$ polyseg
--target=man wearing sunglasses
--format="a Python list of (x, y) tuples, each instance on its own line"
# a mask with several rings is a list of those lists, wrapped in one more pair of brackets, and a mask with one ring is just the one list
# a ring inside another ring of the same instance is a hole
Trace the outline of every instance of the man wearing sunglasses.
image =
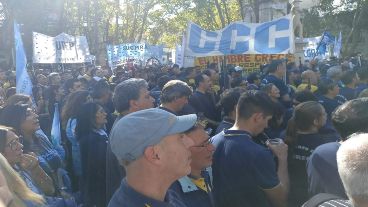
[(170, 188), (170, 190), (175, 191), (181, 201), (187, 206), (213, 207), (212, 190), (212, 176), (211, 169), (209, 168), (212, 164), (212, 156), (215, 149), (212, 143), (208, 134), (204, 128), (201, 124), (197, 124), (185, 133), (194, 141), (194, 145), (190, 148), (192, 160), (191, 161), (191, 173), (188, 175), (181, 178), (174, 183)]

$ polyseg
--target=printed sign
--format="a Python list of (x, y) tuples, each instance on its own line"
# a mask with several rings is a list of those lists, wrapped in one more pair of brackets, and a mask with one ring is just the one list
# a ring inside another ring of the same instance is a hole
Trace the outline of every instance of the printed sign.
[(258, 24), (239, 22), (232, 23), (223, 29), (215, 31), (207, 31), (193, 23), (188, 23), (187, 34), (187, 40), (185, 46), (185, 56), (203, 57), (210, 56), (217, 56), (237, 54), (292, 54), (294, 51), (294, 39), (292, 22), (290, 14), (274, 21)]
[(63, 33), (55, 37), (51, 37), (43, 34), (34, 32), (33, 35), (33, 63), (82, 63), (90, 61), (90, 56), (88, 44), (87, 40), (85, 36), (78, 36), (76, 37)]

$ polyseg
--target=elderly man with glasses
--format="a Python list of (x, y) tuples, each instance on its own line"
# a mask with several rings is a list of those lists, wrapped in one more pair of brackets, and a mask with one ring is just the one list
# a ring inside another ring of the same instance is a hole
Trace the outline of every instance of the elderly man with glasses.
[(190, 148), (192, 160), (191, 163), (191, 173), (188, 175), (181, 178), (173, 184), (170, 188), (170, 190), (175, 191), (178, 196), (183, 203), (187, 206), (193, 206), (210, 207), (214, 206), (212, 196), (212, 176), (211, 169), (209, 168), (212, 164), (212, 156), (215, 149), (212, 143), (208, 134), (204, 129), (203, 124), (197, 124), (185, 134), (189, 137), (194, 141), (194, 145)]

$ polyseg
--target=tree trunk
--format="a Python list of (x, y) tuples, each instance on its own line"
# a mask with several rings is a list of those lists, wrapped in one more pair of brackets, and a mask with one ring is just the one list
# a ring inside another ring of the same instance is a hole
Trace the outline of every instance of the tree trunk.
[(243, 0), (238, 0), (238, 4), (240, 9), (240, 14), (242, 18), (243, 22), (245, 18), (244, 9)]
[(348, 35), (344, 44), (343, 43), (343, 48), (345, 48), (344, 53), (344, 55), (349, 55), (349, 54), (353, 48), (354, 47), (349, 47), (347, 46), (352, 46), (354, 45), (349, 43), (352, 41), (354, 33), (355, 33), (360, 22), (364, 13), (365, 8), (366, 10), (367, 4), (361, 1), (364, 1), (362, 0), (358, 2), (358, 3), (356, 11), (354, 15), (352, 26), (350, 31)]
[(138, 15), (140, 12), (140, 7), (137, 6), (134, 12), (134, 18), (132, 26), (131, 24), (131, 29), (130, 33), (128, 37), (129, 37), (129, 41), (134, 42), (135, 40), (135, 36), (137, 25), (136, 27), (138, 19)]
[[(116, 14), (115, 21), (115, 38), (114, 38), (117, 44), (119, 40), (119, 16), (120, 4), (120, 0), (116, 0), (116, 12), (115, 16)], [(108, 21), (109, 23), (109, 20)]]
[(218, 0), (214, 0), (215, 5), (219, 15), (221, 23), (222, 28), (224, 28), (226, 25), (224, 17), (222, 12), (221, 5), (220, 5)]
[(226, 0), (222, 0), (222, 4), (224, 5), (224, 11), (227, 22), (228, 25), (231, 21), (230, 18), (228, 11), (227, 3)]
[(147, 19), (149, 10), (150, 10), (150, 7), (146, 7), (148, 8), (145, 8), (144, 14), (142, 20), (142, 22), (138, 38), (137, 37), (137, 42), (140, 42), (142, 39), (143, 34)]

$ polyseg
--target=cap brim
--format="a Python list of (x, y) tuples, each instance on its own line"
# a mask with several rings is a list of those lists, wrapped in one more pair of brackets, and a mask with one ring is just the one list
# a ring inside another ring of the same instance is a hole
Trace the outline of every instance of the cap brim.
[(177, 119), (175, 123), (171, 128), (168, 133), (169, 134), (171, 135), (174, 134), (182, 133), (188, 130), (195, 125), (195, 124), (197, 120), (197, 116), (194, 114), (188, 114), (190, 115), (177, 116)]

